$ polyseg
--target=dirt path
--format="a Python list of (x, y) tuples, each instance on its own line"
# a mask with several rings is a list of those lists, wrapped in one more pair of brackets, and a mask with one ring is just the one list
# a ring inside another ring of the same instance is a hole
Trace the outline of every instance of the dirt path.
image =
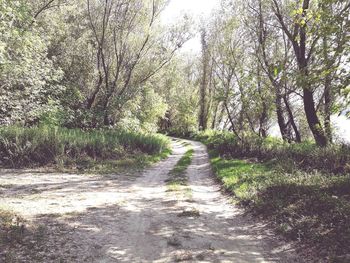
[[(199, 262), (299, 262), (289, 250), (261, 225), (242, 214), (241, 210), (230, 204), (229, 198), (223, 195), (212, 177), (205, 147), (198, 142), (190, 142), (195, 151), (193, 161), (187, 172), (192, 193), (192, 198), (168, 192), (164, 182), (168, 178), (168, 174), (187, 149), (180, 142), (173, 142), (173, 155), (167, 159), (155, 165), (140, 176), (130, 175), (88, 176), (84, 175), (52, 174), (3, 172), (0, 176), (0, 204), (15, 211), (37, 227), (26, 232), (20, 243), (9, 244), (0, 250), (0, 262), (172, 262), (176, 261)], [(196, 213), (184, 213), (184, 211), (196, 211)]]

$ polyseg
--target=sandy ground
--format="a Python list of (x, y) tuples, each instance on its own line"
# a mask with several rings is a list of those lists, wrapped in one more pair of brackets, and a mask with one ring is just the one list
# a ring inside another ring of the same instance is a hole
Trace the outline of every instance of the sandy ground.
[(167, 159), (155, 165), (139, 175), (90, 175), (52, 174), (25, 172), (2, 171), (0, 175), (0, 205), (14, 211), (28, 220), (28, 226), (20, 242), (9, 243), (0, 248), (0, 262), (179, 262), (300, 262), (290, 247), (277, 239), (265, 226), (244, 215), (240, 209), (231, 204), (230, 198), (221, 193), (219, 185), (215, 181), (212, 175), (205, 146), (196, 142), (190, 142), (195, 152), (192, 163), (187, 170), (192, 195), (169, 192), (164, 181), (168, 178), (168, 173), (186, 151), (186, 147), (180, 142), (173, 142), (173, 154)]

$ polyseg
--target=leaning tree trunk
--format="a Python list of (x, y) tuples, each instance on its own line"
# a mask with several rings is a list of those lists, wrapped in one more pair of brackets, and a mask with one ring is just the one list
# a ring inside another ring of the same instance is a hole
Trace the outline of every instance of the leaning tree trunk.
[(288, 112), (289, 120), (293, 128), (295, 136), (295, 140), (297, 143), (301, 143), (301, 136), (297, 126), (295, 122), (294, 116), (288, 100), (287, 95), (286, 95), (283, 97), (286, 108), (287, 114)]
[(327, 146), (327, 142), (328, 142), (327, 138), (324, 132), (320, 121), (317, 115), (314, 101), (313, 97), (313, 93), (310, 88), (306, 87), (307, 88), (303, 88), (303, 96), (304, 108), (308, 124), (312, 132), (317, 145), (322, 146)]
[(227, 104), (228, 103), (224, 102), (224, 106), (226, 110), (228, 118), (230, 122), (231, 126), (231, 128), (233, 132), (237, 137), (237, 138), (241, 140), (241, 138), (238, 133), (234, 122), (233, 120)]
[[(277, 0), (273, 0), (275, 9), (275, 13), (285, 34), (287, 35), (291, 42), (293, 46), (294, 51), (298, 66), (298, 70), (301, 77), (299, 84), (303, 91), (303, 99), (304, 109), (307, 121), (310, 129), (318, 146), (326, 146), (328, 142), (327, 137), (324, 132), (323, 128), (319, 119), (317, 113), (313, 96), (312, 86), (308, 79), (309, 75), (308, 70), (308, 63), (312, 54), (312, 48), (307, 55), (306, 53), (307, 37), (306, 27), (307, 29), (307, 24), (301, 25), (299, 23), (295, 23), (293, 32), (289, 31), (285, 23)], [(302, 9), (303, 11), (302, 16), (305, 20), (306, 18), (310, 3), (310, 0), (302, 0)]]
[[(303, 98), (304, 108), (308, 124), (316, 142), (320, 146), (326, 146), (328, 142), (327, 138), (324, 132), (323, 128), (319, 119), (317, 113), (313, 96), (313, 91), (308, 79), (308, 57), (306, 53), (306, 44), (307, 40), (306, 25), (299, 27), (300, 43), (298, 49), (295, 42), (293, 45), (296, 54), (299, 67), (299, 71), (302, 77), (301, 81), (301, 85), (303, 90)], [(306, 12), (309, 7), (310, 0), (304, 0), (303, 5), (303, 17), (306, 17)]]
[(311, 131), (313, 135), (317, 145), (322, 146), (326, 146), (328, 141), (323, 129), (322, 125), (318, 117), (313, 96), (313, 91), (308, 79), (308, 75), (306, 53), (305, 44), (306, 40), (306, 36), (305, 27), (301, 29), (301, 42), (302, 44), (299, 49), (299, 56), (298, 61), (299, 67), (299, 71), (302, 77), (301, 80), (301, 85), (303, 92), (303, 97), (304, 109), (306, 116), (307, 121)]

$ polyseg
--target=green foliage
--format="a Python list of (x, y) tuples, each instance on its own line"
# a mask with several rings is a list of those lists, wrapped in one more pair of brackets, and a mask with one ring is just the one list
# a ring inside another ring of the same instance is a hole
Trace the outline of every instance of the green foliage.
[(182, 55), (175, 56), (171, 62), (157, 78), (154, 82), (154, 86), (162, 97), (167, 105), (167, 110), (165, 115), (159, 123), (159, 130), (164, 133), (173, 134), (181, 133), (185, 134), (196, 130), (198, 125), (197, 123), (198, 115), (198, 99), (196, 78), (195, 74), (196, 66), (193, 62), (194, 57), (186, 57)]
[(186, 96), (177, 96), (177, 101), (176, 110), (173, 114), (173, 125), (172, 129), (170, 129), (169, 133), (176, 133), (187, 134), (187, 133), (195, 131), (197, 127), (197, 119), (196, 98), (193, 96), (188, 96), (184, 95)]
[(349, 253), (350, 241), (350, 208), (349, 199), (350, 179), (349, 175), (339, 176), (330, 176), (315, 172), (309, 173), (298, 171), (287, 173), (273, 167), (270, 163), (255, 163), (234, 159), (227, 159), (220, 157), (216, 151), (211, 151), (211, 161), (213, 169), (226, 188), (234, 194), (240, 204), (248, 208), (251, 212), (264, 217), (272, 221), (277, 231), (292, 240), (297, 240), (315, 247), (320, 251), (319, 257), (329, 259), (335, 256), (339, 257)]
[(242, 140), (238, 139), (234, 134), (227, 132), (207, 131), (193, 134), (191, 137), (207, 144), (209, 149), (215, 149), (222, 156), (226, 156), (232, 158), (257, 158), (258, 160), (271, 161), (282, 168), (287, 171), (292, 171), (298, 169), (302, 169), (307, 171), (318, 170), (333, 173), (346, 173), (350, 172), (350, 149), (348, 145), (331, 145), (327, 147), (319, 147), (313, 143), (307, 142), (296, 144), (288, 144), (278, 139), (269, 137), (265, 139), (254, 135), (245, 136)]
[[(178, 23), (171, 29), (159, 23), (159, 16), (166, 1), (129, 1), (121, 6), (97, 1), (90, 1), (89, 15), (85, 0), (69, 1), (31, 1), (20, 0), (12, 1), (0, 0), (0, 124), (14, 125), (18, 123), (30, 126), (37, 123), (75, 128), (93, 128), (105, 126), (115, 126), (150, 132), (156, 131), (159, 118), (163, 117), (167, 107), (164, 99), (151, 81), (156, 75), (169, 61), (176, 51), (188, 37), (188, 22)], [(104, 14), (109, 7), (114, 10)], [(107, 14), (109, 19), (104, 19)]]
[(183, 191), (186, 195), (186, 196), (190, 198), (191, 196), (191, 189), (188, 185), (188, 178), (186, 174), (186, 171), (189, 165), (191, 164), (194, 151), (193, 149), (190, 149), (186, 151), (186, 152), (177, 163), (173, 169), (169, 172), (169, 177), (166, 181), (169, 191), (178, 191), (176, 192)]
[(189, 149), (189, 151), (188, 149), (182, 158), (181, 156), (181, 158), (176, 165), (170, 172), (170, 175), (176, 176), (180, 176), (181, 175), (186, 171), (187, 167), (191, 164), (192, 160), (192, 158), (194, 151), (193, 149)]
[(120, 127), (128, 130), (152, 132), (157, 132), (158, 128), (158, 123), (159, 119), (163, 118), (167, 109), (167, 105), (162, 97), (151, 88), (146, 87), (141, 93), (132, 100), (128, 101), (128, 102), (125, 106), (122, 115), (123, 115), (122, 119), (116, 124)]
[(48, 58), (47, 42), (42, 37), (40, 33), (32, 24), (32, 19), (30, 15), (30, 8), (26, 1), (1, 1), (0, 6), (0, 74), (0, 81), (1, 85), (0, 96), (0, 113), (1, 123), (11, 123), (18, 122), (29, 123), (34, 121), (48, 108), (48, 101), (52, 100), (56, 100), (62, 91), (62, 87), (58, 84), (62, 77), (62, 72), (58, 69), (54, 67), (52, 60)]
[(60, 164), (66, 161), (80, 159), (84, 157), (94, 160), (121, 159), (129, 155), (142, 154), (156, 155), (160, 154), (168, 149), (168, 139), (161, 135), (155, 135), (124, 131), (122, 130), (104, 130), (84, 131), (76, 129), (69, 129), (54, 127), (43, 127), (30, 128), (10, 127), (0, 129), (0, 158), (2, 165), (15, 167), (26, 166), (54, 164)]

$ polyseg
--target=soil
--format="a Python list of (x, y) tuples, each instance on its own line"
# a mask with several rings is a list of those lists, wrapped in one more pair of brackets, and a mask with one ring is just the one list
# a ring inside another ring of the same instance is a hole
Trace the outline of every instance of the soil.
[(194, 150), (193, 160), (187, 171), (188, 182), (192, 193), (183, 195), (167, 191), (166, 181), (168, 174), (187, 149), (183, 142), (173, 140), (173, 154), (168, 158), (156, 164), (139, 174), (85, 175), (2, 170), (0, 174), (0, 205), (26, 219), (24, 230), (19, 234), (20, 238), (3, 237), (0, 247), (0, 262), (181, 262), (304, 262), (297, 257), (291, 246), (278, 239), (268, 227), (247, 215), (238, 207), (233, 204), (230, 197), (221, 192), (220, 187), (212, 174), (206, 149), (201, 143), (188, 141)]

